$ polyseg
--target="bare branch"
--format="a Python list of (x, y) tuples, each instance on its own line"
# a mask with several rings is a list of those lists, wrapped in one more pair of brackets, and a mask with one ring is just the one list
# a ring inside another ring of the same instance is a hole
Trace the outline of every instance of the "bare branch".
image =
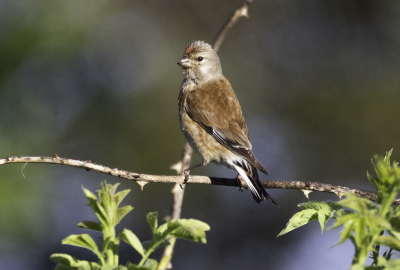
[[(103, 165), (97, 164), (90, 161), (84, 161), (61, 158), (56, 155), (52, 157), (10, 157), (0, 159), (0, 164), (25, 163), (45, 163), (58, 164), (83, 168), (89, 171), (91, 170), (135, 181), (143, 188), (144, 185), (148, 183), (170, 183), (181, 184), (184, 180), (184, 176), (174, 176), (156, 175), (142, 174), (116, 169), (112, 169)], [(376, 194), (351, 188), (315, 182), (289, 181), (273, 180), (261, 180), (262, 185), (266, 188), (295, 189), (300, 190), (307, 196), (308, 193), (314, 191), (333, 193), (340, 197), (347, 193), (351, 193), (368, 199), (374, 202)], [(188, 184), (208, 184), (239, 187), (236, 179), (221, 178), (213, 177), (190, 175)], [(399, 204), (400, 200), (396, 199), (392, 204)]]
[[(184, 193), (186, 185), (181, 185), (180, 183), (176, 183), (172, 189), (173, 197), (173, 202), (171, 208), (171, 219), (180, 219)], [(166, 246), (163, 253), (158, 266), (158, 269), (162, 270), (167, 269), (172, 269), (171, 261), (173, 254), (174, 247), (176, 243), (176, 238), (171, 238), (173, 239), (169, 239), (170, 245)], [(183, 151), (182, 160), (176, 164), (171, 167), (171, 168), (176, 170), (178, 174), (179, 174), (190, 166), (192, 154), (193, 151), (188, 142), (186, 142), (184, 146)]]
[(248, 18), (248, 6), (254, 1), (252, 0), (245, 0), (242, 5), (238, 8), (224, 24), (219, 31), (214, 40), (213, 44), (213, 48), (216, 53), (218, 51), (220, 46), (225, 38), (231, 27), (237, 22), (239, 18), (244, 17)]

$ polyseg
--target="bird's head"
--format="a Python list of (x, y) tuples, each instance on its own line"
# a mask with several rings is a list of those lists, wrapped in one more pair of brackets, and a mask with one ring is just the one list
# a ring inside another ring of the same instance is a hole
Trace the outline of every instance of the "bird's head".
[(220, 60), (218, 56), (211, 46), (203, 41), (195, 41), (190, 44), (186, 49), (182, 59), (176, 62), (178, 65), (182, 66), (183, 74), (185, 78), (195, 81), (196, 84), (201, 84), (211, 80), (218, 79), (222, 76), (222, 70)]

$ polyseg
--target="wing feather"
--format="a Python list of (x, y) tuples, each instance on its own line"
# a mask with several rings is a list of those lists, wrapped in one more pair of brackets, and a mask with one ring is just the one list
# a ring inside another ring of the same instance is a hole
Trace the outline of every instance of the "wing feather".
[(228, 81), (224, 77), (223, 79), (209, 83), (198, 89), (190, 91), (186, 94), (186, 103), (184, 108), (189, 117), (196, 122), (219, 143), (237, 155), (245, 159), (256, 168), (267, 174), (265, 169), (254, 156), (246, 125), (239, 102)]

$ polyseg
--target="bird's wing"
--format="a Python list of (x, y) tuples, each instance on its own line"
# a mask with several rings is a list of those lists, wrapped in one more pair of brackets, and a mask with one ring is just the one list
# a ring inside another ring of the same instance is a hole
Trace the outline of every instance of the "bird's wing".
[(241, 108), (236, 96), (233, 91), (231, 86), (227, 80), (224, 78), (217, 81), (205, 84), (203, 87), (190, 91), (186, 95), (185, 110), (189, 117), (196, 122), (209, 134), (222, 145), (237, 155), (243, 158), (255, 167), (265, 173), (265, 169), (253, 155), (252, 148), (248, 133), (247, 127), (242, 113)]

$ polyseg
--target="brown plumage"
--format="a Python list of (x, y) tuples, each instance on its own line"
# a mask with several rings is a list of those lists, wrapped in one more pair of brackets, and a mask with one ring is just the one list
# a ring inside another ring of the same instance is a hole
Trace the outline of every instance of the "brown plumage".
[(179, 112), (181, 128), (192, 148), (204, 158), (202, 163), (184, 171), (186, 182), (191, 170), (197, 167), (207, 165), (211, 160), (235, 169), (248, 186), (255, 200), (259, 203), (265, 198), (274, 204), (278, 205), (269, 195), (262, 186), (259, 180), (257, 169), (267, 174), (267, 172), (260, 162), (254, 156), (247, 128), (239, 102), (228, 80), (223, 76), (219, 58), (210, 45), (201, 41), (197, 41), (190, 44), (186, 50), (183, 58), (177, 62), (183, 69), (184, 78), (179, 93)]

